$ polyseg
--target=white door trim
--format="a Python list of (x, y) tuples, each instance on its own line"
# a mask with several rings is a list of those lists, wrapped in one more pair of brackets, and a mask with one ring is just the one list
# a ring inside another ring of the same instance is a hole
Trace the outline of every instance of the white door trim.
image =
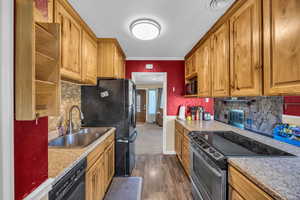
[(0, 199), (10, 200), (14, 200), (14, 159), (13, 142), (14, 134), (13, 130), (14, 118), (14, 109), (13, 111), (14, 103), (14, 36), (14, 1), (8, 1), (0, 1), (0, 44), (1, 42), (0, 49), (0, 97), (1, 95), (0, 102)]
[(167, 72), (132, 72), (132, 76), (131, 76), (133, 81), (135, 82), (136, 78), (135, 77), (139, 75), (147, 74), (152, 73), (155, 75), (161, 74), (164, 78), (163, 79), (163, 91), (164, 103), (163, 120), (163, 152), (164, 154), (168, 154), (167, 147), (167, 131), (166, 127), (167, 109)]

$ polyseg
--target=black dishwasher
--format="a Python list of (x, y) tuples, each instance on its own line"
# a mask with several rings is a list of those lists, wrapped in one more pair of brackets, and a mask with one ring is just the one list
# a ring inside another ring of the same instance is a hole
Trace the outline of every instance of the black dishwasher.
[(85, 198), (85, 174), (87, 163), (86, 159), (83, 159), (55, 184), (49, 194), (49, 200), (84, 200)]

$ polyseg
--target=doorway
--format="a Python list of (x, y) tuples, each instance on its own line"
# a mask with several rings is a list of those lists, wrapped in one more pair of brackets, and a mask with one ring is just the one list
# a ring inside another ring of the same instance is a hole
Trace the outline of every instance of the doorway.
[(132, 72), (132, 80), (136, 83), (137, 91), (137, 123), (138, 121), (137, 128), (139, 134), (137, 139), (136, 146), (136, 151), (137, 155), (146, 154), (163, 154), (165, 151), (165, 134), (166, 132), (164, 124), (164, 119), (166, 115), (166, 106), (167, 99), (166, 95), (167, 81), (167, 73), (155, 72)]
[(145, 123), (146, 121), (146, 104), (147, 106), (146, 97), (146, 90), (144, 89), (138, 89), (137, 92), (137, 100), (136, 100), (137, 102), (136, 107), (137, 105), (136, 113), (136, 117), (137, 123)]

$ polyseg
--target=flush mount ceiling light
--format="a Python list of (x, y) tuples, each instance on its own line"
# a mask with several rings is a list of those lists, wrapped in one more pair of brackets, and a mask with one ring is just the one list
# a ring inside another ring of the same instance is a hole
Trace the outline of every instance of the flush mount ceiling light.
[(210, 5), (211, 8), (215, 10), (221, 9), (226, 7), (229, 3), (231, 1), (227, 0), (211, 0)]
[(141, 19), (139, 19), (132, 22), (130, 26), (130, 30), (134, 37), (135, 37), (141, 40), (152, 40), (156, 38), (160, 35), (161, 27), (159, 23), (154, 20), (145, 18)]

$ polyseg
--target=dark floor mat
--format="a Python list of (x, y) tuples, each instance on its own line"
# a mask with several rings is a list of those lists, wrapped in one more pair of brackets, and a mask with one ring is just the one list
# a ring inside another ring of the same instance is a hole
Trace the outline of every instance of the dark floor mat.
[(141, 200), (142, 189), (142, 185), (143, 179), (140, 177), (118, 177), (114, 178), (107, 193), (105, 197), (105, 200)]

